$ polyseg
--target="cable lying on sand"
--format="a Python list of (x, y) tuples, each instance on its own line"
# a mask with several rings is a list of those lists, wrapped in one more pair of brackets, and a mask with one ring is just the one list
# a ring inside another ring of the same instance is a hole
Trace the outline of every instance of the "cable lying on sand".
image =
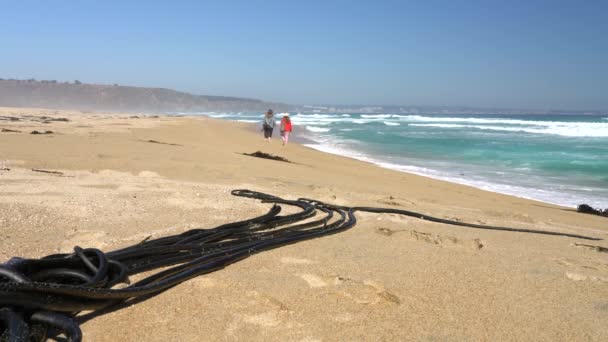
[[(287, 200), (274, 196), (248, 190), (235, 190), (231, 193), (236, 196), (257, 199), (274, 204), (266, 214), (251, 219), (229, 223), (210, 229), (193, 229), (180, 234), (143, 241), (132, 246), (105, 253), (97, 249), (75, 247), (73, 253), (49, 255), (40, 259), (11, 258), (6, 264), (0, 264), (0, 341), (42, 341), (62, 333), (71, 341), (80, 341), (82, 336), (79, 324), (100, 314), (144, 300), (191, 278), (218, 270), (258, 252), (310, 239), (345, 231), (356, 224), (355, 211), (401, 214), (440, 223), (483, 229), (562, 236), (591, 240), (602, 240), (593, 237), (548, 231), (479, 225), (447, 220), (400, 209), (338, 206), (309, 199)], [(120, 283), (128, 284), (130, 276), (161, 268), (165, 269), (127, 286), (114, 287)], [(294, 206), (301, 210), (293, 214), (279, 215), (282, 209), (280, 205)], [(84, 310), (93, 312), (85, 315), (77, 315)], [(323, 217), (311, 219), (321, 212)]]

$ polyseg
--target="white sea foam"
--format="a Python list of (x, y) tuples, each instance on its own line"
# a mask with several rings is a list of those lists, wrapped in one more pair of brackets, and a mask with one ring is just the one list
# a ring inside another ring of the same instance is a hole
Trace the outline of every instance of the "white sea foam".
[(490, 124), (504, 124), (527, 125), (546, 125), (552, 123), (563, 123), (561, 122), (546, 121), (524, 120), (511, 119), (497, 118), (478, 118), (470, 117), (466, 118), (462, 117), (432, 117), (416, 115), (407, 115), (403, 116), (399, 115), (397, 117), (404, 119), (407, 121), (434, 122), (460, 122), (467, 123)]
[[(334, 114), (325, 113), (303, 114), (299, 113), (292, 116), (292, 120), (296, 125), (309, 126), (324, 126), (342, 123), (364, 124), (378, 122), (382, 122), (388, 126), (397, 126), (406, 121), (409, 126), (415, 126), (445, 128), (466, 128), (483, 130), (556, 135), (571, 137), (608, 137), (608, 122), (571, 122), (549, 121), (526, 120), (499, 118), (453, 117), (437, 117), (417, 115), (377, 114), (364, 114), (353, 117), (349, 114), (344, 113)], [(230, 113), (209, 113), (206, 115), (217, 118), (228, 118), (235, 115)], [(256, 119), (262, 116), (258, 114), (247, 115), (239, 115), (239, 119)], [(391, 121), (385, 121), (388, 117)]]
[(295, 124), (299, 124), (303, 125), (306, 124), (323, 125), (327, 125), (336, 122), (352, 122), (352, 118), (340, 116), (319, 114), (314, 114), (310, 115), (293, 115), (292, 120)]
[(389, 118), (393, 115), (389, 114), (380, 114), (370, 115), (362, 114), (361, 117), (364, 118), (378, 119)]
[[(212, 117), (210, 116), (216, 115), (216, 112), (167, 112), (168, 115), (174, 115), (193, 116), (199, 116), (203, 115)], [(220, 113), (222, 114), (226, 114), (226, 116), (230, 116), (229, 115), (228, 113)]]
[(207, 113), (200, 113), (203, 115), (208, 116), (214, 118), (222, 118), (235, 116), (235, 114), (229, 113), (218, 113), (211, 112)]
[(394, 170), (399, 171), (412, 173), (420, 175), (429, 176), (434, 174), (437, 176), (438, 171), (431, 169), (427, 168), (418, 166), (398, 164), (386, 162), (379, 161), (375, 161), (374, 164), (385, 168)]
[(608, 124), (598, 123), (588, 123), (566, 122), (557, 123), (555, 122), (549, 122), (544, 128), (539, 125), (531, 127), (517, 126), (504, 126), (480, 125), (458, 124), (416, 124), (410, 123), (408, 126), (445, 128), (467, 128), (484, 130), (531, 133), (536, 134), (547, 134), (571, 137), (608, 137)]
[(394, 122), (384, 121), (383, 123), (388, 126), (400, 126), (400, 123)]
[[(501, 118), (455, 117), (443, 117), (416, 115), (379, 114), (364, 114), (353, 117), (346, 113), (333, 114), (327, 113), (303, 114), (299, 113), (292, 116), (293, 124), (305, 126), (324, 126), (341, 123), (367, 124), (368, 123), (381, 122), (388, 126), (398, 126), (405, 121), (409, 126), (445, 128), (472, 129), (491, 131), (518, 132), (536, 134), (556, 135), (568, 137), (608, 137), (608, 125), (607, 118), (602, 118), (602, 122), (579, 122), (524, 120)], [(183, 113), (173, 113), (171, 114), (190, 115), (205, 115), (213, 118), (230, 119), (246, 122), (256, 122), (264, 116), (260, 113), (244, 112), (235, 113), (225, 112), (199, 112)], [(285, 114), (279, 112), (278, 116)], [(392, 119), (387, 122), (387, 118)]]
[(331, 130), (328, 128), (319, 127), (313, 126), (306, 126), (306, 129), (313, 132), (320, 133), (328, 132)]
[(330, 118), (334, 118), (337, 116), (330, 114), (299, 114), (293, 116), (295, 117), (309, 119), (315, 119)]

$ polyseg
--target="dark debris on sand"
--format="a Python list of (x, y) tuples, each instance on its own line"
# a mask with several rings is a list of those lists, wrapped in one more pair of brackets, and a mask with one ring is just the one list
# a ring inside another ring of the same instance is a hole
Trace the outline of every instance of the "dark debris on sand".
[(57, 122), (68, 122), (71, 121), (67, 118), (59, 117), (61, 118), (56, 118), (45, 116), (25, 115), (24, 114), (23, 118), (27, 118), (30, 121), (46, 123)]
[(20, 121), (20, 118), (19, 117), (9, 116), (0, 116), (0, 120), (5, 121)]
[(39, 131), (35, 130), (30, 133), (31, 134), (35, 134), (33, 135), (42, 134), (52, 134), (55, 132), (51, 131), (47, 130), (48, 131)]
[(603, 210), (601, 209), (596, 209), (586, 204), (582, 204), (578, 206), (577, 211), (581, 213), (583, 213), (601, 216), (608, 217), (608, 208)]
[(242, 153), (245, 155), (258, 158), (274, 160), (283, 162), (292, 163), (292, 162), (283, 157), (277, 156), (259, 151), (257, 151), (253, 153)]
[(24, 115), (19, 116), (21, 117), (13, 116), (0, 116), (0, 121), (27, 121), (47, 123), (56, 122), (68, 122), (71, 121), (67, 118), (61, 117), (59, 118), (55, 118), (46, 116)]
[(184, 146), (179, 144), (174, 143), (160, 142), (162, 141), (152, 140), (141, 140), (139, 141), (145, 142), (159, 144), (175, 146)]
[(64, 175), (64, 173), (62, 172), (49, 170), (39, 169), (32, 169), (30, 170), (34, 172), (45, 173), (59, 175)]

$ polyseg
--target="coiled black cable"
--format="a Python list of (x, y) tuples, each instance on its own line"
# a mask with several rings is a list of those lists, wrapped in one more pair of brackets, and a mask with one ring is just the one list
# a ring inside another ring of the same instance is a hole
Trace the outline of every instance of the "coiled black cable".
[[(210, 229), (193, 229), (180, 234), (143, 241), (138, 244), (106, 253), (94, 248), (83, 249), (77, 246), (72, 254), (55, 254), (39, 259), (13, 258), (0, 266), (0, 341), (20, 342), (45, 339), (54, 334), (63, 333), (69, 341), (79, 341), (83, 338), (78, 323), (80, 311), (87, 310), (102, 313), (123, 303), (146, 299), (191, 278), (218, 270), (256, 253), (305, 240), (341, 232), (356, 225), (355, 211), (400, 214), (440, 223), (483, 229), (562, 236), (590, 240), (601, 240), (596, 238), (574, 234), (538, 230), (480, 225), (442, 219), (423, 214), (399, 209), (364, 207), (348, 207), (329, 204), (310, 199), (287, 200), (271, 195), (249, 190), (233, 190), (232, 195), (260, 200), (274, 204), (268, 213), (251, 219), (229, 223)], [(129, 283), (129, 276), (160, 268), (165, 269), (120, 289), (113, 287), (120, 283)], [(295, 213), (281, 216), (281, 204), (301, 209)], [(308, 220), (319, 213), (323, 214), (322, 219)]]

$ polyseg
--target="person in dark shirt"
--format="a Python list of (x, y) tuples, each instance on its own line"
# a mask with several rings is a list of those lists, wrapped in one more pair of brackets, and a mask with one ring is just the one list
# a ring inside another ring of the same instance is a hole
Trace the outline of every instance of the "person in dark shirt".
[(263, 127), (262, 129), (264, 133), (264, 138), (268, 140), (270, 143), (273, 132), (273, 130), (275, 126), (275, 121), (274, 114), (272, 110), (273, 109), (269, 109), (265, 115), (264, 119), (262, 123)]

